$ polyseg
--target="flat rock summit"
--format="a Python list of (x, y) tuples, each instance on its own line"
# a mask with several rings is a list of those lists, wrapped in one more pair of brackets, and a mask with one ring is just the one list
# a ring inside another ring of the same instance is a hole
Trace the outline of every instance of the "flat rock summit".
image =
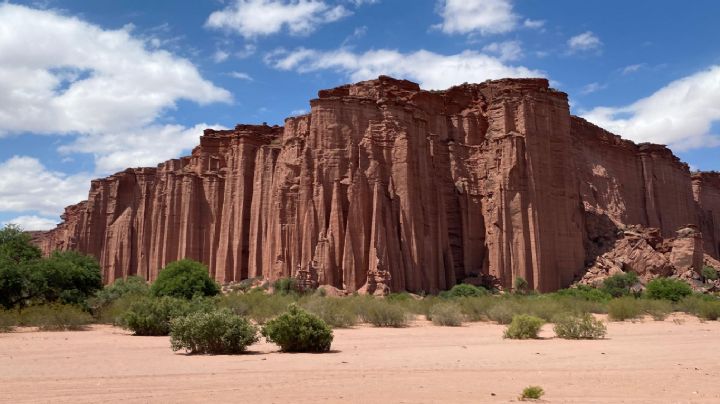
[(88, 200), (66, 208), (61, 225), (34, 238), (44, 252), (73, 249), (98, 257), (106, 283), (134, 274), (152, 281), (166, 264), (186, 257), (204, 262), (217, 282), (228, 283), (259, 277), (266, 279), (293, 276), (352, 292), (380, 294), (390, 291), (437, 292), (460, 282), (493, 283), (508, 288), (520, 276), (538, 291), (552, 291), (583, 279), (600, 278), (619, 270), (633, 270), (644, 276), (697, 273), (703, 265), (720, 257), (720, 173), (692, 172), (667, 147), (651, 144), (634, 144), (570, 114), (567, 94), (551, 89), (546, 79), (507, 79), (460, 85), (444, 91), (423, 91), (414, 83), (382, 76), (377, 79), (320, 91), (309, 114), (286, 119), (285, 126), (239, 125), (231, 130), (206, 130), (190, 156), (167, 161), (154, 168), (132, 168), (92, 182)]

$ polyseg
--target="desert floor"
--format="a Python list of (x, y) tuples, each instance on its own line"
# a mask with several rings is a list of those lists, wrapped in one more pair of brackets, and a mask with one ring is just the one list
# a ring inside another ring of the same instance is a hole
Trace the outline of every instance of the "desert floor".
[(273, 344), (262, 343), (252, 346), (249, 354), (237, 356), (191, 356), (170, 351), (168, 337), (136, 337), (123, 330), (107, 326), (94, 326), (87, 332), (39, 332), (24, 330), (0, 335), (0, 401), (10, 403), (45, 402), (165, 402), (316, 403), (320, 402), (405, 403), (467, 403), (516, 401), (521, 390), (528, 385), (541, 385), (545, 390), (544, 402), (594, 403), (627, 402), (720, 403), (720, 322), (701, 322), (685, 315), (673, 315), (665, 321), (609, 323), (607, 340), (571, 341), (554, 338), (551, 325), (544, 326), (541, 340), (519, 341), (502, 339), (503, 326), (486, 323), (474, 323), (458, 328), (438, 327), (422, 321), (404, 329), (388, 329), (359, 326), (353, 329), (335, 330), (334, 352), (326, 354), (282, 354)]

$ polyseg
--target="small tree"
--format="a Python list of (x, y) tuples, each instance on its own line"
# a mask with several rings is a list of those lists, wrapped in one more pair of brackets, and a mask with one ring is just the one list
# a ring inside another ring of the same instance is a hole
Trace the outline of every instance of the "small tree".
[(290, 304), (288, 312), (268, 322), (262, 329), (262, 334), (269, 342), (273, 342), (280, 346), (282, 351), (287, 352), (326, 352), (330, 350), (331, 345), (333, 338), (333, 333), (330, 327), (318, 317), (307, 312), (301, 309), (295, 304)]
[(692, 288), (685, 282), (677, 279), (665, 278), (659, 278), (651, 280), (647, 285), (645, 293), (648, 298), (669, 300), (674, 302), (678, 302), (683, 299), (683, 298), (692, 294)]
[(187, 299), (191, 299), (195, 296), (213, 296), (219, 293), (220, 289), (216, 282), (209, 277), (209, 273), (207, 267), (199, 262), (187, 259), (184, 259), (167, 265), (164, 269), (161, 270), (156, 281), (152, 284), (151, 293), (155, 296), (169, 296)]

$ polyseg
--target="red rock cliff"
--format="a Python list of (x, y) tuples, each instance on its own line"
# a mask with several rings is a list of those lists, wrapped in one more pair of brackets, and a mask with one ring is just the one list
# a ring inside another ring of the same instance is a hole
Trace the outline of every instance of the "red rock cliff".
[(463, 85), (439, 92), (422, 91), (417, 84), (382, 76), (378, 79), (321, 91), (311, 103), (311, 114), (287, 119), (284, 127), (240, 125), (229, 131), (206, 130), (191, 156), (162, 163), (156, 168), (129, 169), (109, 177), (93, 181), (88, 200), (67, 208), (61, 225), (37, 238), (43, 250), (76, 249), (96, 256), (103, 266), (105, 283), (132, 274), (152, 280), (165, 264), (185, 257), (203, 261), (220, 283), (256, 277), (275, 279), (307, 270), (321, 284), (370, 293), (401, 290), (436, 292), (467, 278), (490, 274), (508, 287), (516, 277), (524, 277), (532, 287), (547, 291), (566, 286), (583, 275), (589, 259), (602, 252), (602, 239), (623, 223), (658, 227), (669, 236), (685, 224), (696, 223), (705, 235), (706, 246), (717, 258), (720, 240), (720, 178), (707, 173), (691, 176), (688, 168), (661, 145), (635, 145), (569, 114), (567, 94), (550, 89), (545, 79), (510, 79)]

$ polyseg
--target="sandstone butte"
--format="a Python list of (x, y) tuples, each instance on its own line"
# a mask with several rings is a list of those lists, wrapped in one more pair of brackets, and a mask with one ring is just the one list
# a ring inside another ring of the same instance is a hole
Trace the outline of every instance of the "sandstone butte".
[[(507, 288), (520, 276), (539, 291), (552, 291), (580, 280), (589, 270), (610, 272), (632, 261), (643, 264), (650, 253), (662, 262), (656, 264), (699, 271), (702, 261), (720, 257), (720, 173), (693, 173), (667, 147), (651, 144), (634, 144), (569, 113), (567, 94), (550, 88), (546, 79), (507, 79), (460, 85), (444, 91), (423, 91), (414, 83), (382, 76), (377, 79), (320, 91), (309, 114), (286, 119), (285, 126), (239, 125), (231, 130), (206, 130), (191, 155), (159, 164), (156, 168), (132, 168), (92, 182), (88, 200), (66, 208), (61, 225), (35, 237), (44, 252), (73, 249), (93, 255), (101, 262), (105, 283), (134, 274), (152, 281), (166, 264), (186, 257), (204, 262), (217, 282), (229, 283), (257, 277), (269, 280), (295, 275), (350, 292), (376, 293), (391, 291), (436, 292), (460, 282), (492, 279)], [(618, 261), (612, 251), (615, 245), (634, 241), (632, 225), (658, 239), (651, 250), (624, 245), (627, 255)]]

